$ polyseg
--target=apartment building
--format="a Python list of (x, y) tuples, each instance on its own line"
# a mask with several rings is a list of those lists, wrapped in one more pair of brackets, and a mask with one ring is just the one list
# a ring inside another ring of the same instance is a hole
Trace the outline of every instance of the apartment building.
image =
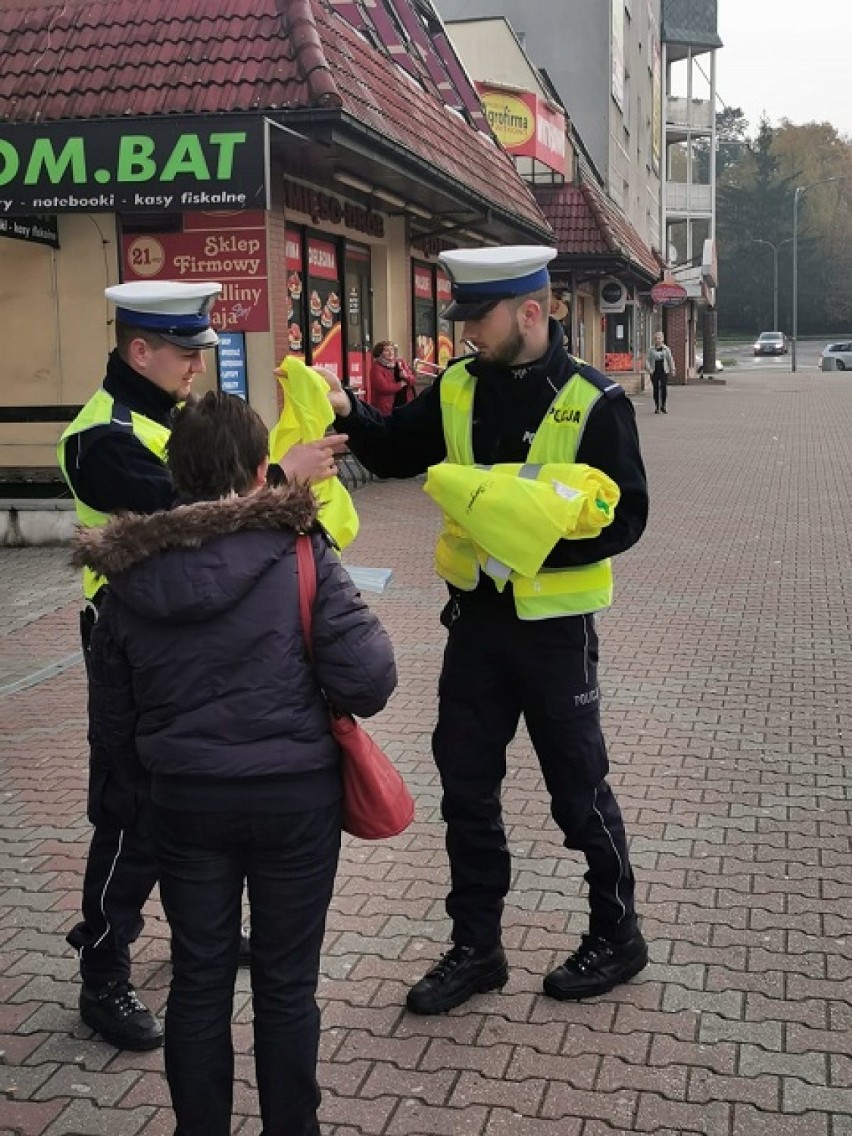
[(687, 302), (666, 312), (667, 340), (674, 353), (679, 375), (694, 373), (697, 344), (703, 341), (704, 372), (714, 374), (715, 366), (717, 272), (715, 244), (716, 216), (716, 51), (723, 46), (717, 32), (717, 0), (662, 0), (662, 42), (665, 91), (665, 163), (662, 225), (665, 236), (665, 257), (673, 277), (686, 291)]

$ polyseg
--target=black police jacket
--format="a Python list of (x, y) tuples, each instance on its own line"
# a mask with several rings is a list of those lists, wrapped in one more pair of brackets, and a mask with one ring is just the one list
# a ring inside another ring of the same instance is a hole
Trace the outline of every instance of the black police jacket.
[[(633, 406), (620, 386), (593, 368), (583, 367), (583, 373), (605, 393), (591, 410), (575, 460), (603, 471), (617, 483), (622, 494), (612, 523), (593, 539), (559, 541), (544, 563), (546, 567), (558, 568), (588, 564), (622, 553), (637, 541), (645, 528), (648, 514), (648, 490)], [(490, 365), (473, 358), (468, 365), (477, 382), (474, 398), (472, 439), (475, 461), (482, 464), (526, 462), (533, 436), (558, 391), (582, 366), (564, 350), (560, 325), (551, 320), (549, 349), (539, 361), (518, 368)], [(447, 457), (441, 414), (440, 377), (413, 401), (385, 416), (351, 396), (352, 414), (336, 420), (336, 428), (348, 435), (350, 448), (368, 469), (381, 478), (416, 476)]]

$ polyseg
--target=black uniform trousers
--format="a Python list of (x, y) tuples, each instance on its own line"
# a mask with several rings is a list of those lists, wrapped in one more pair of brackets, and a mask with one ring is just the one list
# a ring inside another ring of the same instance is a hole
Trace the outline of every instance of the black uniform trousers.
[(593, 616), (582, 615), (526, 622), (516, 616), (510, 587), (502, 594), (481, 589), (450, 601), (441, 620), (450, 630), (439, 685), (439, 715), (432, 745), (443, 788), (442, 806), (452, 883), (445, 907), (453, 923), (452, 941), (484, 948), (500, 942), (502, 906), (510, 885), (511, 862), (502, 819), (501, 784), (506, 773), (506, 749), (523, 714), (550, 796), (552, 816), (564, 835), (564, 845), (586, 857), (591, 932), (617, 941), (629, 938), (637, 929), (634, 901), (634, 882), (619, 805), (607, 782), (608, 760), (600, 724), (597, 673), (598, 648)]
[[(148, 829), (139, 815), (125, 825), (116, 821), (124, 808), (110, 810), (108, 800), (111, 788), (108, 767), (93, 760), (89, 762), (88, 817), (94, 828), (85, 869), (82, 896), (82, 918), (67, 935), (67, 941), (78, 953), (83, 984), (96, 988), (114, 981), (130, 981), (130, 946), (138, 937), (144, 925), (141, 912), (158, 878)], [(81, 637), (87, 669), (89, 643), (97, 612), (88, 606), (81, 615)]]

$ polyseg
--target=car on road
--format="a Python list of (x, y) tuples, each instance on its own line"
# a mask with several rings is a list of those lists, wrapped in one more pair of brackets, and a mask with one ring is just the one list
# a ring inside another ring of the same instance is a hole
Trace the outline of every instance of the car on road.
[(828, 344), (821, 353), (821, 367), (822, 371), (837, 370), (852, 370), (852, 338)]
[(782, 355), (787, 353), (788, 349), (787, 340), (785, 334), (780, 331), (767, 331), (761, 332), (753, 347), (753, 352), (755, 356), (769, 355)]

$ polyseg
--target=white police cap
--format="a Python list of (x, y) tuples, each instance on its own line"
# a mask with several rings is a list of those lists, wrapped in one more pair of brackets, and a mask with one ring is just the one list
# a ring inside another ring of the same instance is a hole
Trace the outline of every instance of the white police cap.
[(544, 246), (505, 246), (452, 250), (440, 253), (439, 258), (451, 278), (453, 302), (441, 313), (443, 318), (454, 321), (480, 318), (503, 299), (529, 294), (549, 285), (548, 263), (557, 256), (557, 249)]
[(211, 282), (186, 282), (150, 280), (125, 283), (105, 288), (105, 297), (116, 305), (116, 320), (125, 324), (154, 332), (166, 341), (188, 349), (215, 347), (220, 340), (210, 324), (210, 310), (222, 289), (222, 284)]

